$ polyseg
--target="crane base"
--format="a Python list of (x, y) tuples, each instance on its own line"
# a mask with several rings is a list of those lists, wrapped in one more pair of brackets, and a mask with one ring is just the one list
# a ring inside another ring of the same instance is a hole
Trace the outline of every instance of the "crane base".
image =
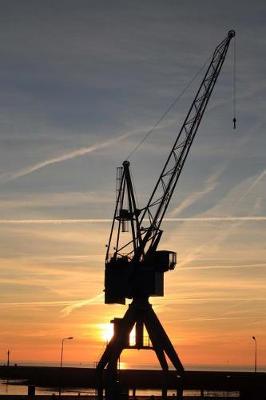
[[(169, 368), (166, 357), (170, 360), (177, 372), (177, 385), (180, 389), (179, 399), (182, 399), (182, 384), (184, 369), (182, 364), (172, 344), (148, 300), (149, 299), (134, 299), (129, 306), (127, 311), (122, 319), (113, 319), (120, 322), (115, 325), (114, 336), (108, 344), (97, 366), (98, 388), (98, 400), (103, 400), (103, 389), (105, 386), (105, 400), (118, 400), (120, 397), (120, 389), (118, 371), (118, 364), (120, 356), (123, 350), (127, 348), (148, 349), (154, 349), (162, 369), (163, 377), (162, 398), (167, 399), (167, 380)], [(129, 340), (129, 335), (136, 324), (136, 344), (130, 347)], [(143, 345), (143, 328), (145, 327), (149, 336), (152, 346)], [(105, 369), (105, 382), (103, 382), (103, 377)]]

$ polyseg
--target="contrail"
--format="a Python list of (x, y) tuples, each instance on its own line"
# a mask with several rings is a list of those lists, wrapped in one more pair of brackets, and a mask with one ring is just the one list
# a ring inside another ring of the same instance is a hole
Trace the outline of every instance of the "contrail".
[(80, 148), (53, 158), (48, 159), (13, 172), (2, 173), (0, 176), (0, 182), (4, 183), (12, 181), (24, 176), (28, 175), (45, 167), (78, 157), (83, 156), (90, 153), (100, 149), (105, 148), (123, 140), (132, 135), (141, 133), (143, 131), (137, 130), (135, 131), (131, 131), (124, 134), (101, 143), (98, 143), (91, 146), (85, 147)]
[(232, 216), (228, 217), (221, 217), (217, 216), (219, 217), (198, 217), (178, 218), (165, 218), (165, 221), (170, 222), (183, 222), (181, 221), (188, 222), (259, 222), (266, 221), (266, 216), (248, 216), (236, 217)]
[[(108, 223), (112, 222), (112, 219), (96, 219), (90, 218), (92, 219), (0, 219), (0, 224), (6, 225), (19, 224), (81, 224)], [(266, 216), (248, 216), (236, 217), (232, 216), (228, 217), (218, 216), (216, 217), (183, 217), (165, 218), (164, 221), (167, 222), (213, 222), (262, 222), (266, 221)]]
[(64, 224), (76, 224), (85, 223), (83, 224), (90, 223), (109, 223), (113, 220), (111, 219), (0, 219), (0, 225), (3, 224), (33, 224), (59, 224), (57, 225)]
[(70, 314), (74, 310), (84, 306), (90, 305), (103, 304), (103, 294), (101, 293), (97, 295), (89, 299), (80, 300), (74, 301), (40, 301), (18, 302), (4, 302), (0, 303), (0, 307), (19, 307), (17, 306), (26, 307), (36, 307), (34, 306), (42, 307), (46, 307), (52, 306), (50, 307), (59, 306), (64, 306), (64, 307), (61, 311), (64, 317)]
[(193, 193), (188, 197), (179, 205), (169, 213), (169, 217), (173, 217), (173, 218), (179, 214), (184, 210), (188, 208), (193, 204), (216, 188), (218, 184), (218, 180), (226, 169), (226, 165), (217, 172), (211, 175), (207, 180), (205, 186), (201, 191), (195, 192)]
[(245, 193), (241, 196), (240, 200), (241, 200), (248, 195), (261, 180), (265, 177), (266, 177), (266, 169), (264, 169), (257, 177), (254, 181), (249, 187)]
[(20, 302), (16, 301), (12, 302), (6, 302), (0, 303), (0, 307), (34, 307), (36, 306), (43, 307), (52, 306), (50, 307), (59, 306), (64, 306), (64, 307), (61, 311), (64, 317), (65, 316), (66, 316), (76, 309), (82, 307), (89, 305), (102, 304), (103, 302), (103, 294), (101, 293), (89, 299), (72, 301), (67, 300), (55, 301), (24, 301)]
[(101, 293), (89, 299), (81, 300), (79, 300), (68, 305), (61, 310), (63, 316), (67, 316), (73, 311), (77, 309), (88, 305), (92, 305), (103, 304), (103, 294)]
[(30, 301), (26, 302), (0, 302), (0, 307), (4, 307), (13, 306), (15, 307), (20, 306), (54, 306), (63, 305), (67, 306), (69, 305), (69, 301)]

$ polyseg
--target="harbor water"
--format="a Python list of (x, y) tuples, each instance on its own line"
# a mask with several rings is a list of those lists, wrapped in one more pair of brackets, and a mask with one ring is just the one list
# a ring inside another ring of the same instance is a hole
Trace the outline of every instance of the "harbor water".
[[(0, 395), (5, 395), (9, 396), (16, 395), (28, 395), (28, 387), (25, 383), (16, 381), (11, 382), (4, 380), (0, 380)], [(65, 389), (61, 391), (62, 395), (77, 396), (89, 396), (94, 397), (96, 394), (94, 389), (86, 388), (73, 388)], [(239, 398), (239, 392), (221, 392), (205, 391), (204, 396), (216, 398)], [(143, 398), (159, 397), (161, 393), (157, 390), (137, 390), (136, 396)], [(35, 395), (43, 395), (52, 396), (53, 394), (58, 395), (58, 388), (47, 388), (35, 387)], [(197, 390), (184, 390), (184, 397), (189, 399), (196, 398), (201, 398), (201, 393)], [(174, 398), (175, 392), (169, 389), (168, 394), (169, 398)]]

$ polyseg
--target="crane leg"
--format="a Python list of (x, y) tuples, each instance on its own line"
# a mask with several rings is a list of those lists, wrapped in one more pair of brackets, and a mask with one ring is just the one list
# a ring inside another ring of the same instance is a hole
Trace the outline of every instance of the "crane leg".
[(167, 388), (168, 366), (165, 355), (166, 354), (173, 365), (176, 369), (178, 373), (178, 400), (182, 399), (182, 377), (184, 370), (183, 366), (176, 352), (160, 322), (152, 308), (150, 304), (145, 313), (145, 317), (144, 322), (148, 333), (150, 337), (155, 351), (158, 359), (164, 372), (164, 384), (162, 390), (162, 395), (163, 399), (167, 399)]
[(163, 347), (161, 344), (160, 338), (158, 336), (156, 329), (152, 329), (155, 328), (150, 323), (149, 318), (144, 318), (144, 323), (147, 331), (152, 343), (154, 351), (155, 351), (160, 364), (163, 371), (162, 395), (162, 399), (165, 400), (167, 399), (167, 384), (168, 372), (169, 368), (166, 359)]
[(134, 307), (129, 307), (125, 315), (121, 321), (120, 327), (115, 333), (113, 337), (107, 346), (98, 364), (96, 369), (98, 380), (98, 400), (103, 400), (103, 372), (106, 367), (106, 394), (105, 396), (106, 400), (118, 400), (118, 375), (117, 366), (119, 359), (121, 353), (126, 346), (127, 348), (128, 339), (131, 331), (133, 327), (136, 322), (136, 319)]
[[(148, 348), (143, 343), (143, 325), (145, 326), (152, 344), (152, 349), (155, 351), (163, 372), (162, 391), (162, 400), (167, 399), (167, 391), (168, 375), (169, 369), (166, 357), (166, 354), (177, 371), (178, 377), (177, 385), (178, 389), (178, 400), (183, 398), (182, 380), (184, 371), (182, 364), (176, 352), (160, 322), (147, 299), (133, 300), (123, 318), (120, 320), (118, 329), (115, 332), (113, 337), (107, 346), (96, 368), (98, 379), (98, 400), (103, 400), (103, 387), (105, 387), (105, 400), (117, 400), (119, 397), (119, 377), (117, 365), (123, 349), (131, 347), (129, 343), (129, 336), (135, 324), (139, 332), (139, 338), (133, 348), (142, 349)], [(105, 385), (103, 383), (104, 369), (105, 371)]]
[(183, 366), (173, 346), (164, 329), (161, 324), (152, 307), (151, 306), (148, 315), (147, 313), (147, 318), (152, 328), (152, 329), (156, 330), (157, 334), (159, 337), (165, 352), (169, 358), (173, 365), (180, 374), (181, 375), (183, 374), (184, 370)]

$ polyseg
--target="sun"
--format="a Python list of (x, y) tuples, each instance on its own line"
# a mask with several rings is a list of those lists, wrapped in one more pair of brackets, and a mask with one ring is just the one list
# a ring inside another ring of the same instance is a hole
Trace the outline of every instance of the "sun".
[(104, 324), (100, 324), (101, 336), (103, 340), (107, 343), (110, 341), (113, 336), (113, 324), (109, 323), (110, 324), (106, 323)]

